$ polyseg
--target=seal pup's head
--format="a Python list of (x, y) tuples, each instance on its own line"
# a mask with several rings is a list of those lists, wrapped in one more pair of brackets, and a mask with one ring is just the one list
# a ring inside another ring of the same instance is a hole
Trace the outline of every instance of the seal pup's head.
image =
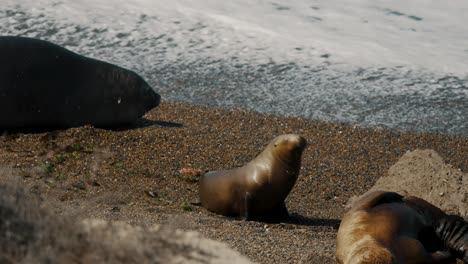
[(281, 160), (285, 162), (298, 161), (300, 162), (302, 153), (307, 145), (305, 138), (296, 134), (285, 134), (277, 137), (273, 139), (267, 147), (266, 146), (265, 152), (271, 152), (272, 155)]

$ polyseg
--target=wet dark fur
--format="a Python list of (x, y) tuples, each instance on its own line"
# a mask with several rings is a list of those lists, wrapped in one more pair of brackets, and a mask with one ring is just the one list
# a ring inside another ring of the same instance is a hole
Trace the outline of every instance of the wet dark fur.
[(131, 123), (148, 111), (159, 104), (160, 96), (139, 75), (134, 72), (109, 63), (82, 56), (64, 48), (49, 42), (37, 39), (11, 36), (0, 36), (0, 129), (58, 127), (69, 127), (89, 124), (97, 126), (113, 126)]
[(450, 253), (459, 259), (463, 260), (465, 264), (468, 263), (468, 222), (462, 218), (458, 216), (454, 215), (448, 215), (438, 221), (435, 227), (436, 228), (436, 232), (446, 246), (450, 251)]

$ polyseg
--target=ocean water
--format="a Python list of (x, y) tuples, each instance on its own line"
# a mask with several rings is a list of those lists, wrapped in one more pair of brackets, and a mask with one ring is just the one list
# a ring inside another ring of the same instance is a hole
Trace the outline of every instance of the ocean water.
[(243, 108), (258, 111), (367, 126), (468, 135), (468, 0), (439, 1), (419, 0), (368, 0), (294, 0), (284, 1), (238, 0), (228, 1), (204, 0), (0, 0), (0, 34), (34, 37), (51, 41), (81, 54), (121, 65), (140, 73), (162, 96), (162, 100), (179, 101), (214, 106)]

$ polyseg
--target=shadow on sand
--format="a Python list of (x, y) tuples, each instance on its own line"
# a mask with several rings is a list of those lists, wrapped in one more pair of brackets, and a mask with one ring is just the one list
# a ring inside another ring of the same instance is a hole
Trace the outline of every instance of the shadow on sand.
[[(340, 219), (316, 218), (311, 218), (300, 215), (296, 213), (291, 213), (289, 219), (285, 219), (281, 220), (277, 219), (256, 219), (251, 221), (269, 224), (287, 224), (305, 226), (315, 226), (319, 227), (320, 226), (331, 227), (336, 230), (338, 229), (341, 222)], [(232, 221), (244, 221), (239, 217), (228, 217), (220, 215), (215, 216), (225, 220)], [(197, 203), (192, 203), (193, 205), (202, 206)]]
[(156, 126), (168, 128), (178, 128), (183, 127), (183, 124), (171, 122), (156, 120), (151, 120), (144, 118), (140, 118), (130, 127), (135, 128), (140, 128), (152, 126)]
[(337, 230), (341, 222), (341, 220), (339, 219), (316, 218), (311, 218), (307, 217), (294, 213), (292, 213), (289, 220), (284, 223), (286, 223), (299, 225), (308, 226), (325, 226), (332, 227)]
[[(96, 128), (115, 131), (122, 131), (134, 129), (155, 126), (167, 128), (179, 128), (183, 127), (183, 124), (164, 121), (150, 120), (145, 118), (141, 118), (130, 124), (103, 127), (95, 126)], [(42, 127), (34, 127), (12, 128), (5, 129), (0, 127), (0, 135), (10, 135), (22, 133), (25, 134), (35, 134), (48, 132), (52, 132), (60, 130), (65, 130), (71, 128), (77, 128), (83, 126), (60, 127), (58, 126), (46, 126)]]
[(171, 122), (156, 120), (151, 120), (144, 118), (140, 118), (135, 122), (131, 124), (125, 125), (121, 125), (113, 127), (114, 126), (108, 127), (98, 127), (100, 128), (108, 130), (118, 131), (122, 131), (134, 129), (139, 128), (144, 128), (148, 127), (155, 126), (166, 128), (179, 128), (183, 127), (183, 124)]

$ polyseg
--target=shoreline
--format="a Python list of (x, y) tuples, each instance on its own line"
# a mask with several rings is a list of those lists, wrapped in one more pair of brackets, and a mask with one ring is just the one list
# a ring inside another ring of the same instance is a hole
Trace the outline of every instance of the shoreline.
[[(438, 134), (446, 136), (463, 137), (468, 137), (468, 134), (452, 133), (438, 129), (430, 130), (425, 130), (397, 128), (383, 125), (377, 125), (363, 124), (356, 122), (346, 121), (330, 120), (313, 118), (305, 116), (297, 115), (293, 113), (287, 114), (282, 114), (278, 112), (261, 111), (254, 109), (247, 108), (235, 105), (209, 105), (201, 103), (194, 103), (175, 99), (173, 100), (168, 100), (162, 101), (162, 103), (169, 104), (191, 106), (205, 108), (209, 111), (214, 111), (218, 110), (225, 111), (230, 111), (247, 112), (255, 115), (262, 115), (273, 118), (286, 118), (301, 119), (307, 122), (312, 122), (325, 123), (338, 126), (347, 126), (360, 129), (364, 129), (376, 131), (377, 130), (383, 130), (391, 132), (404, 133), (423, 134), (427, 133), (432, 134)], [(144, 120), (140, 120), (136, 123), (144, 123)], [(151, 109), (148, 113), (155, 110)], [(142, 119), (145, 119), (144, 115)]]
[[(366, 192), (404, 153), (418, 149), (433, 149), (441, 155), (446, 163), (468, 173), (468, 137), (430, 132), (414, 132), (360, 127), (294, 117), (285, 117), (236, 109), (213, 108), (185, 103), (162, 102), (160, 106), (150, 111), (132, 127), (112, 130), (88, 126), (40, 133), (2, 135), (0, 139), (0, 159), (4, 174), (16, 175), (16, 179), (42, 198), (55, 213), (120, 221), (140, 225), (165, 224), (178, 228), (198, 231), (206, 237), (224, 242), (254, 261), (261, 263), (298, 263), (302, 261), (316, 263), (329, 263), (334, 261), (334, 247), (337, 224), (346, 210), (345, 205), (349, 198)], [(268, 224), (256, 222), (247, 222), (215, 215), (189, 203), (198, 201), (198, 190), (196, 180), (180, 172), (184, 168), (206, 171), (225, 169), (241, 166), (255, 157), (272, 138), (284, 133), (295, 133), (306, 137), (308, 145), (303, 154), (302, 167), (298, 180), (286, 201), (288, 209), (294, 216), (291, 222), (279, 224)]]

